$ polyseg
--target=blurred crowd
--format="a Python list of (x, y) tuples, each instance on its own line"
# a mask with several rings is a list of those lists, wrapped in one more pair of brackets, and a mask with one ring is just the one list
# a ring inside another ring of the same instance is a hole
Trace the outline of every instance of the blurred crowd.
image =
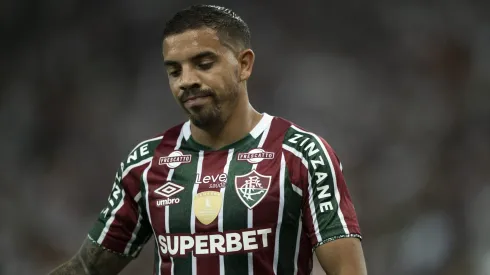
[[(248, 87), (252, 103), (261, 111), (287, 118), (326, 138), (340, 157), (364, 235), (363, 242), (369, 273), (375, 275), (490, 275), (490, 2), (473, 0), (417, 1), (225, 1), (211, 3), (231, 7), (250, 25), (256, 58), (255, 69)], [(186, 119), (171, 96), (161, 56), (161, 34), (165, 22), (174, 12), (196, 2), (190, 1), (153, 1), (10, 0), (0, 3), (0, 25), (2, 45), (0, 68), (0, 162), (0, 275), (44, 274), (74, 254), (106, 201), (119, 163), (138, 142)], [(151, 274), (154, 244), (150, 241), (140, 256), (121, 274)], [(314, 274), (323, 274), (316, 263)]]

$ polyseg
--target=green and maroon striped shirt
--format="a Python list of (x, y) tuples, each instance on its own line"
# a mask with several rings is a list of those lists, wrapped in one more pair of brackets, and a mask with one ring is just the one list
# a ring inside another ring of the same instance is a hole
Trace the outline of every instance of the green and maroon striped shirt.
[(218, 150), (212, 150), (195, 142), (191, 135), (189, 121), (170, 129), (160, 136), (142, 142), (133, 149), (118, 171), (108, 203), (89, 234), (91, 240), (107, 249), (127, 256), (136, 257), (153, 234), (156, 242), (154, 274), (176, 275), (187, 274), (231, 274), (235, 275), (264, 274), (310, 274), (312, 267), (312, 252), (317, 246), (339, 238), (352, 237), (361, 238), (357, 218), (342, 172), (341, 164), (335, 153), (326, 141), (313, 133), (306, 131), (284, 119), (265, 114), (257, 126), (244, 139)]

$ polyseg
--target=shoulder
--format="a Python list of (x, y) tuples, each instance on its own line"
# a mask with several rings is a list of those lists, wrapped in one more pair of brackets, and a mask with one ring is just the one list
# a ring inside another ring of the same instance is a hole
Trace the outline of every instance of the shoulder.
[(334, 150), (332, 148), (325, 138), (314, 132), (304, 128), (295, 123), (282, 118), (278, 118), (290, 124), (285, 132), (283, 142), (283, 149), (288, 152), (301, 159), (309, 164), (314, 163), (324, 164), (331, 163), (332, 156), (335, 160), (336, 159)]
[(163, 140), (171, 140), (176, 139), (181, 134), (183, 127), (186, 123), (181, 123), (174, 126), (158, 134), (148, 138), (139, 141), (133, 148), (130, 152), (129, 156), (132, 156), (138, 159), (144, 158), (152, 156), (156, 148), (161, 144)]
[[(138, 157), (140, 158), (144, 156), (145, 155), (150, 154), (154, 150), (150, 150), (150, 148), (153, 149), (160, 143), (164, 136), (163, 132), (162, 134), (157, 135), (152, 137), (141, 140), (137, 143), (137, 145), (132, 148), (129, 155), (138, 153), (139, 151)], [(146, 151), (150, 151), (151, 152), (146, 152)]]
[(180, 124), (172, 127), (163, 132), (153, 136), (141, 140), (131, 149), (126, 157), (121, 163), (121, 171), (124, 175), (130, 170), (150, 162), (154, 155), (157, 148), (164, 140), (169, 141), (167, 140), (177, 139), (173, 136), (178, 136), (181, 131), (182, 127), (184, 123)]
[(276, 120), (287, 127), (283, 127), (284, 131), (284, 138), (283, 143), (285, 146), (301, 150), (305, 149), (306, 147), (310, 148), (314, 145), (320, 147), (328, 147), (330, 150), (330, 145), (323, 137), (318, 134), (303, 127), (293, 122), (281, 117), (275, 117), (275, 121)]
[(162, 140), (164, 136), (163, 133), (155, 136), (145, 139), (138, 141), (137, 145), (132, 148), (127, 156), (127, 158), (124, 163), (125, 166), (130, 166), (143, 160), (152, 157), (157, 146)]

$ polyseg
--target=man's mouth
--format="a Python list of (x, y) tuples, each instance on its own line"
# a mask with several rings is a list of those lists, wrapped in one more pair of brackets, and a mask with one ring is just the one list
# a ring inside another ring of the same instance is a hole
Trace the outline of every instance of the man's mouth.
[(202, 95), (198, 96), (191, 96), (186, 98), (183, 102), (183, 103), (193, 100), (200, 98), (203, 98), (208, 96), (210, 95)]
[(185, 103), (189, 101), (198, 99), (200, 98), (204, 98), (208, 97), (212, 95), (210, 92), (201, 92), (200, 94), (196, 95), (192, 95), (187, 97), (182, 100), (182, 103)]
[(211, 98), (211, 94), (202, 94), (204, 95), (194, 96), (190, 96), (185, 99), (182, 104), (187, 108), (193, 108), (197, 107), (202, 106), (209, 103), (209, 99)]

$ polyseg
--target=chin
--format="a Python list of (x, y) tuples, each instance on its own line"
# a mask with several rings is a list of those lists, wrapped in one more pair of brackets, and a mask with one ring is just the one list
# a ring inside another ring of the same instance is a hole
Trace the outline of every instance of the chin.
[(199, 128), (204, 129), (210, 128), (209, 127), (213, 124), (210, 121), (199, 118), (193, 117), (190, 118), (190, 119), (193, 125), (194, 125)]
[(221, 109), (219, 105), (201, 106), (198, 108), (194, 108), (191, 110), (186, 110), (192, 123), (196, 126), (200, 128), (207, 128), (214, 127), (222, 123), (222, 114)]
[(190, 117), (191, 122), (197, 127), (204, 129), (207, 128), (213, 127), (221, 123), (221, 118), (219, 115), (215, 114), (191, 114)]

